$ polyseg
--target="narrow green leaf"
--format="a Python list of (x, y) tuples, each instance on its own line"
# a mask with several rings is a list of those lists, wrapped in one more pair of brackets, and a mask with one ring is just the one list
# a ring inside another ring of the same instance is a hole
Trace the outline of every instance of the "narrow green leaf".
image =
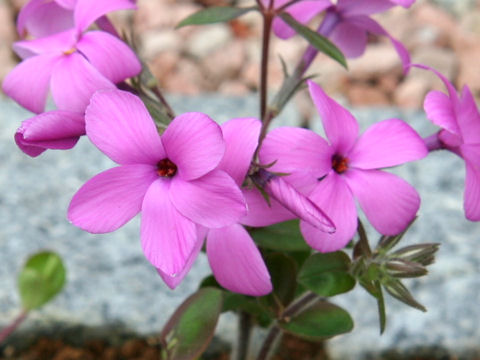
[(311, 248), (307, 245), (302, 236), (299, 229), (299, 220), (292, 220), (262, 228), (254, 228), (250, 230), (250, 234), (259, 246), (269, 249), (281, 251), (307, 251)]
[(203, 352), (210, 342), (213, 336), (218, 319), (222, 309), (222, 291), (214, 288), (202, 288), (185, 300), (182, 304), (171, 317), (165, 326), (161, 334), (161, 340), (167, 353), (167, 360), (191, 360), (195, 359)]
[(379, 321), (380, 331), (381, 335), (384, 331), (386, 326), (386, 312), (384, 298), (383, 293), (380, 282), (378, 280), (372, 281), (360, 280), (359, 282), (361, 286), (365, 288), (369, 294), (371, 294), (377, 301), (377, 306), (379, 314)]
[(52, 252), (44, 251), (31, 256), (26, 263), (19, 276), (18, 281), (19, 291), (23, 307), (27, 310), (37, 309), (49, 301), (61, 291), (65, 283), (66, 275), (66, 271), (60, 256)]
[(298, 282), (317, 294), (323, 296), (332, 296), (349, 291), (355, 286), (355, 279), (348, 273), (350, 266), (350, 259), (344, 252), (338, 251), (336, 252), (323, 254), (319, 253), (311, 255), (305, 262), (299, 272), (298, 277)]
[(257, 9), (257, 7), (240, 8), (225, 6), (221, 6), (217, 7), (209, 7), (201, 10), (189, 16), (180, 22), (176, 27), (177, 29), (185, 26), (192, 25), (201, 25), (217, 23), (224, 22), (234, 19), (246, 13)]
[(383, 285), (386, 291), (391, 295), (405, 304), (424, 312), (428, 311), (424, 306), (415, 300), (412, 295), (406, 287), (399, 280), (394, 278), (389, 279), (384, 281)]
[(280, 17), (289, 25), (300, 35), (304, 38), (314, 47), (321, 52), (322, 52), (336, 61), (346, 68), (347, 68), (346, 60), (344, 56), (340, 50), (329, 40), (316, 32), (296, 21), (290, 14), (286, 13), (281, 13)]
[(279, 326), (284, 330), (297, 336), (316, 341), (327, 339), (337, 335), (351, 331), (353, 328), (353, 320), (347, 311), (333, 304), (326, 302), (320, 302), (308, 308), (302, 312), (289, 319), (279, 322)]

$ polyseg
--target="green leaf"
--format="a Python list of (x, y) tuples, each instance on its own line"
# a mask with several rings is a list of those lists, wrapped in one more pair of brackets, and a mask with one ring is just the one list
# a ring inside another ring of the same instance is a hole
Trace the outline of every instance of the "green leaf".
[(384, 331), (386, 326), (386, 312), (384, 298), (381, 286), (379, 281), (375, 280), (376, 281), (364, 281), (360, 280), (361, 286), (365, 288), (377, 301), (377, 306), (379, 314), (379, 319), (380, 331), (381, 335)]
[(336, 61), (346, 68), (347, 68), (346, 60), (344, 56), (340, 50), (330, 41), (316, 32), (296, 21), (290, 14), (286, 13), (281, 13), (279, 16), (289, 25), (301, 36), (307, 40), (313, 47), (322, 52)]
[(250, 230), (250, 234), (258, 245), (264, 248), (281, 251), (307, 251), (311, 248), (307, 245), (302, 236), (299, 229), (299, 220), (292, 220), (262, 228), (254, 228)]
[(250, 11), (258, 9), (257, 7), (240, 8), (225, 6), (221, 6), (217, 7), (209, 7), (199, 11), (189, 16), (180, 22), (176, 27), (177, 29), (185, 26), (192, 25), (201, 25), (217, 23), (224, 22), (234, 19)]
[(353, 328), (353, 320), (347, 311), (333, 304), (326, 302), (320, 302), (310, 307), (289, 319), (284, 320), (279, 322), (279, 326), (284, 330), (297, 336), (316, 341), (322, 340), (351, 331)]
[(62, 289), (65, 283), (66, 275), (66, 271), (60, 256), (52, 252), (44, 251), (31, 256), (26, 263), (19, 276), (18, 281), (18, 285), (23, 309), (30, 310), (38, 308), (45, 304), (58, 294)]
[(165, 326), (161, 334), (161, 340), (168, 360), (192, 360), (197, 358), (206, 348), (212, 339), (215, 329), (222, 307), (222, 291), (214, 288), (202, 288), (185, 300), (171, 317)]
[(299, 272), (298, 277), (298, 282), (317, 294), (323, 296), (331, 296), (346, 292), (352, 289), (355, 285), (355, 279), (348, 273), (350, 266), (350, 259), (344, 252), (338, 251), (336, 252), (323, 254), (319, 253), (311, 255), (305, 262)]

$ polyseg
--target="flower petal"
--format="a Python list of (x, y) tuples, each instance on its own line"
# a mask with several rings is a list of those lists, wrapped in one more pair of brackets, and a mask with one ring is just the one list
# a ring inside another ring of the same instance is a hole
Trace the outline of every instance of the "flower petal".
[(80, 136), (85, 134), (85, 125), (83, 115), (65, 111), (50, 111), (36, 116), (32, 118), (25, 120), (15, 134), (15, 140), (20, 149), (27, 154), (31, 156), (37, 156), (47, 149), (70, 149), (76, 144)]
[(60, 110), (67, 110), (80, 113), (84, 113), (92, 95), (98, 90), (103, 89), (114, 88), (113, 84), (96, 70), (86, 59), (77, 52), (67, 56), (64, 56), (58, 61), (53, 70), (51, 80), (51, 90), (55, 103)]
[(462, 90), (462, 95), (460, 101), (460, 105), (458, 109), (457, 119), (461, 132), (462, 138), (466, 144), (476, 144), (480, 143), (480, 115), (473, 96), (468, 86), (464, 86)]
[(312, 81), (308, 81), (310, 95), (320, 115), (326, 135), (328, 139), (334, 148), (335, 152), (339, 152), (343, 154), (347, 153), (353, 145), (358, 135), (359, 128), (356, 120), (351, 113), (341, 106), (331, 98), (326, 95), (322, 88)]
[(121, 164), (131, 164), (140, 163), (156, 165), (158, 161), (166, 157), (161, 140), (154, 123), (142, 101), (133, 94), (115, 89), (99, 91), (92, 96), (90, 104), (87, 108), (85, 117), (87, 134), (89, 138), (97, 147), (114, 161)]
[(323, 231), (331, 233), (335, 231), (335, 225), (327, 215), (315, 204), (309, 199), (296, 190), (295, 188), (280, 177), (271, 174), (264, 183), (264, 188), (268, 195), (272, 196), (274, 198), (283, 206), (294, 214), (300, 219), (309, 223), (313, 226)]
[(239, 218), (246, 214), (246, 208), (245, 201), (241, 192), (231, 177), (221, 170), (215, 170), (200, 178), (190, 181), (185, 181), (181, 178), (177, 176), (172, 178), (170, 192), (170, 197), (177, 210), (184, 216), (196, 223), (209, 228), (218, 228), (226, 226), (238, 221)]
[(358, 0), (338, 0), (337, 6), (338, 10), (343, 16), (362, 15), (369, 15), (385, 11), (395, 6), (393, 3), (388, 0), (363, 0), (359, 2)]
[(374, 169), (395, 166), (407, 162), (421, 159), (427, 155), (428, 151), (422, 138), (408, 124), (401, 120), (397, 119), (390, 119), (379, 122), (373, 125), (360, 136), (348, 156), (350, 166), (363, 169)]
[(192, 253), (200, 241), (197, 237), (197, 232), (195, 224), (177, 211), (169, 196), (169, 191), (170, 182), (162, 179), (157, 179), (149, 187), (142, 204), (141, 229), (141, 239), (143, 252), (148, 260), (157, 268), (162, 272), (171, 277), (180, 276), (191, 258)]
[(262, 296), (272, 292), (272, 286), (268, 270), (257, 247), (248, 233), (240, 224), (234, 224), (227, 227), (210, 230), (207, 236), (207, 255), (213, 274), (220, 285), (233, 292), (239, 293), (252, 296)]
[(114, 83), (118, 83), (128, 78), (138, 75), (141, 70), (141, 64), (133, 51), (121, 40), (103, 31), (91, 31), (82, 35), (77, 47), (87, 58), (94, 67), (107, 78)]
[(350, 188), (370, 222), (376, 230), (385, 235), (396, 235), (403, 231), (414, 219), (420, 205), (420, 198), (415, 188), (399, 177), (384, 171), (372, 170), (352, 170), (344, 173), (345, 178)]
[(466, 218), (472, 221), (480, 221), (480, 148), (480, 144), (465, 144), (461, 145), (461, 156), (465, 159), (466, 169), (464, 200), (464, 207)]
[[(475, 221), (480, 221), (480, 170), (478, 166), (474, 166), (470, 161), (466, 161), (466, 175), (465, 182), (464, 205), (465, 215), (468, 220)], [(478, 163), (478, 157), (477, 160)]]
[(336, 226), (336, 232), (331, 234), (319, 230), (302, 220), (300, 226), (301, 231), (307, 243), (314, 249), (321, 252), (332, 252), (344, 248), (353, 237), (357, 228), (357, 213), (354, 198), (344, 179), (339, 175), (333, 171), (317, 184), (317, 186), (309, 197), (312, 201), (325, 211)]
[(395, 49), (401, 60), (403, 68), (405, 74), (407, 73), (411, 64), (410, 56), (404, 45), (389, 34), (379, 23), (367, 16), (357, 16), (350, 19), (350, 23), (371, 33), (376, 35), (380, 35), (388, 37)]
[[(299, 22), (303, 24), (306, 24), (317, 15), (323, 11), (331, 5), (330, 0), (303, 0), (305, 1), (300, 1), (288, 7), (286, 10), (289, 14)], [(287, 39), (295, 35), (295, 31), (280, 18), (276, 17), (273, 22), (273, 30), (276, 36), (283, 39)]]
[(425, 98), (424, 103), (424, 109), (426, 113), (428, 119), (432, 121), (434, 124), (439, 126), (455, 134), (459, 134), (460, 133), (459, 129), (455, 115), (455, 110), (451, 101), (449, 97), (445, 94), (439, 91), (434, 90), (429, 92)]
[(270, 206), (257, 188), (253, 188), (251, 189), (243, 189), (242, 192), (246, 200), (248, 211), (246, 215), (240, 219), (240, 223), (248, 226), (259, 227), (267, 226), (296, 218), (296, 216), (285, 208), (277, 201), (273, 198), (270, 198)]
[(25, 108), (35, 113), (40, 113), (44, 111), (48, 92), (52, 69), (59, 58), (57, 55), (40, 55), (24, 60), (13, 69), (4, 79), (2, 86), (3, 92)]
[(188, 273), (201, 250), (204, 243), (205, 234), (201, 235), (197, 232), (198, 240), (197, 240), (193, 249), (186, 261), (184, 268), (180, 272), (175, 274), (172, 277), (168, 274), (157, 268), (157, 271), (164, 281), (169, 288), (174, 289), (180, 284), (183, 279)]
[(124, 225), (140, 211), (142, 202), (146, 192), (150, 185), (157, 177), (153, 168), (147, 165), (128, 165), (113, 168), (96, 175), (81, 187), (74, 196), (70, 204), (68, 211), (68, 218), (74, 225), (92, 233), (105, 233), (113, 231)]
[(63, 7), (67, 9), (72, 10), (74, 9), (76, 4), (78, 0), (54, 0), (56, 3)]
[(18, 15), (17, 22), (17, 31), (20, 37), (24, 38), (29, 34), (35, 37), (44, 37), (73, 27), (73, 12), (68, 10), (54, 2), (47, 2), (44, 0), (30, 0), (21, 10)]
[(332, 30), (329, 36), (329, 38), (341, 51), (347, 58), (355, 58), (361, 56), (365, 51), (367, 43), (367, 35), (365, 30), (351, 23), (348, 18), (347, 18), (336, 25)]
[(74, 12), (74, 16), (76, 28), (80, 31), (84, 31), (98, 18), (106, 14), (118, 10), (133, 9), (137, 8), (133, 0), (111, 0), (107, 1), (89, 0), (77, 0)]
[(236, 118), (228, 121), (221, 126), (225, 143), (225, 153), (217, 168), (224, 171), (234, 179), (238, 186), (241, 186), (246, 176), (250, 166), (252, 158), (257, 146), (261, 127), (261, 123), (258, 119), (252, 118)]
[(311, 177), (313, 182), (327, 173), (332, 168), (331, 159), (333, 154), (333, 150), (324, 139), (317, 134), (310, 130), (300, 128), (288, 127), (282, 127), (273, 130), (268, 133), (262, 144), (259, 155), (261, 163), (265, 165), (274, 163), (269, 169), (271, 172), (294, 173), (299, 172)]
[(13, 44), (13, 49), (17, 55), (24, 59), (37, 55), (47, 54), (61, 56), (63, 53), (75, 48), (77, 36), (75, 29), (70, 29), (59, 33), (55, 33), (49, 36), (30, 40), (18, 41)]
[(162, 142), (168, 157), (178, 168), (178, 174), (185, 180), (192, 180), (201, 177), (216, 168), (224, 155), (225, 147), (221, 127), (206, 115), (198, 112), (192, 112), (179, 115), (173, 120), (165, 131), (162, 136)]

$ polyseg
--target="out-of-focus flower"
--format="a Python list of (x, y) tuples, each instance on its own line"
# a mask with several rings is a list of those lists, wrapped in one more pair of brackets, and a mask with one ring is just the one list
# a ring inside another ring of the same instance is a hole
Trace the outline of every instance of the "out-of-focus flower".
[(160, 137), (155, 125), (143, 103), (132, 94), (118, 90), (101, 90), (94, 95), (86, 112), (86, 131), (89, 138), (100, 150), (120, 165), (99, 174), (82, 186), (72, 199), (67, 216), (73, 224), (91, 233), (104, 233), (116, 230), (141, 211), (141, 242), (145, 256), (163, 275), (172, 278), (181, 277), (194, 260), (203, 240), (200, 227), (219, 228), (233, 224), (246, 213), (246, 205), (240, 190), (231, 177), (223, 171), (216, 169), (224, 154), (225, 146), (220, 127), (206, 115), (199, 113), (186, 113), (176, 117)]
[(421, 138), (410, 126), (398, 119), (385, 120), (372, 126), (360, 136), (357, 121), (349, 112), (327, 96), (319, 86), (310, 81), (309, 86), (310, 93), (321, 117), (328, 143), (322, 137), (306, 129), (284, 127), (273, 130), (267, 136), (260, 151), (260, 160), (264, 163), (275, 163), (270, 170), (293, 174), (284, 178), (300, 189), (332, 219), (336, 227), (336, 232), (332, 234), (320, 231), (306, 222), (301, 221), (301, 230), (307, 242), (315, 249), (323, 252), (334, 251), (344, 247), (353, 236), (357, 227), (357, 213), (354, 199), (356, 198), (372, 225), (382, 234), (389, 235), (400, 233), (413, 219), (419, 207), (420, 199), (415, 189), (402, 179), (392, 174), (378, 170), (381, 168), (394, 166), (426, 156), (428, 152)]
[(421, 68), (432, 71), (442, 80), (446, 87), (448, 95), (438, 91), (432, 91), (427, 94), (423, 105), (428, 118), (436, 125), (443, 129), (432, 137), (428, 138), (427, 145), (432, 151), (441, 148), (446, 149), (460, 156), (465, 161), (466, 169), (464, 200), (464, 209), (466, 218), (472, 221), (480, 221), (480, 115), (473, 96), (468, 86), (464, 86), (460, 96), (447, 78), (437, 71), (424, 65), (413, 65)]
[(74, 9), (74, 27), (64, 31), (45, 37), (32, 40), (21, 41), (14, 43), (14, 50), (24, 60), (8, 74), (3, 83), (3, 91), (28, 110), (39, 114), (44, 111), (49, 88), (58, 109), (80, 113), (84, 112), (90, 98), (96, 90), (115, 87), (112, 83), (118, 83), (129, 77), (137, 75), (141, 70), (141, 64), (132, 50), (118, 38), (104, 31), (85, 31), (95, 20), (110, 11), (134, 7), (133, 3), (128, 0), (104, 1), (78, 0)]
[[(300, 6), (303, 2), (296, 3), (297, 9), (293, 5), (286, 8), (286, 11), (292, 15), (296, 20), (302, 23), (306, 23), (315, 16), (325, 10), (327, 11), (318, 32), (322, 35), (328, 37), (343, 53), (348, 58), (353, 58), (361, 56), (365, 51), (369, 33), (388, 37), (394, 46), (402, 61), (405, 71), (410, 61), (409, 53), (401, 43), (390, 35), (380, 24), (371, 18), (371, 15), (385, 11), (397, 5), (408, 7), (412, 5), (415, 0), (338, 0), (337, 4), (331, 4), (330, 1), (321, 1), (317, 2), (313, 1), (307, 2), (301, 7)], [(279, 18), (274, 21), (274, 31), (277, 36), (284, 39), (291, 37), (295, 34), (294, 30)], [(318, 3), (317, 5), (308, 3)]]

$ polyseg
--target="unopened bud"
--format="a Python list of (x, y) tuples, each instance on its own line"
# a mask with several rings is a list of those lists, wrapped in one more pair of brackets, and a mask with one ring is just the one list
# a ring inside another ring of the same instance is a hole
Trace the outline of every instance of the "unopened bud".
[(286, 182), (283, 178), (263, 169), (259, 169), (256, 173), (251, 176), (254, 183), (265, 191), (270, 196), (277, 200), (282, 205), (302, 220), (307, 222), (322, 231), (330, 233), (335, 232), (335, 226), (328, 216), (316, 205), (312, 201), (302, 194), (297, 191), (293, 186)]

